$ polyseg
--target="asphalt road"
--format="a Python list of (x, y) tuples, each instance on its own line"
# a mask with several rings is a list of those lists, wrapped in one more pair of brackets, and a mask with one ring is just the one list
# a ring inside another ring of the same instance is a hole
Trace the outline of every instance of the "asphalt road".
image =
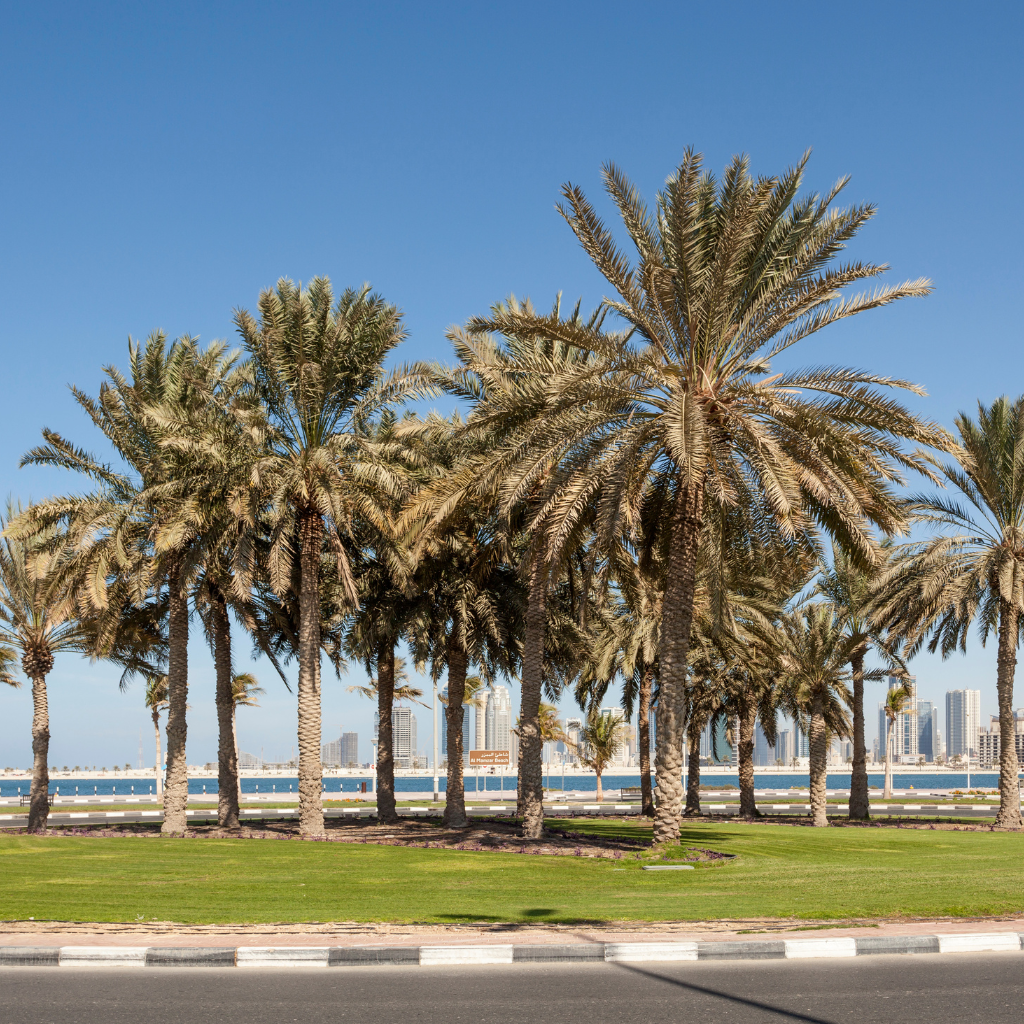
[(663, 964), (602, 964), (314, 969), (288, 971), (232, 969), (129, 969), (7, 968), (0, 973), (0, 1022), (10, 1024), (319, 1024), (341, 1021), (368, 1024), (435, 1022), (442, 1024), (501, 1024), (526, 1021), (560, 1024), (706, 1024), (713, 1022), (802, 1022), (806, 1024), (948, 1022), (1019, 1022), (1024, 1016), (1024, 956), (1011, 953), (986, 955), (884, 956), (813, 962), (778, 961)]

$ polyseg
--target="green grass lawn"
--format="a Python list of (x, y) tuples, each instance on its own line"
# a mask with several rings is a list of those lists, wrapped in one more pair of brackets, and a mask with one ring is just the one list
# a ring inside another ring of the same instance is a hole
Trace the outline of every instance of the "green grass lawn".
[[(1024, 911), (1024, 834), (839, 828), (824, 830), (776, 825), (698, 823), (684, 827), (681, 843), (739, 855), (735, 860), (682, 872), (644, 872), (630, 853), (617, 860), (276, 840), (116, 838), (0, 836), (0, 918), (93, 921), (169, 920), (186, 923), (231, 923), (328, 920), (431, 922), (482, 921), (547, 922), (775, 917), (825, 918), (989, 914)], [(561, 822), (564, 828), (596, 834), (638, 834), (645, 825), (587, 819)]]

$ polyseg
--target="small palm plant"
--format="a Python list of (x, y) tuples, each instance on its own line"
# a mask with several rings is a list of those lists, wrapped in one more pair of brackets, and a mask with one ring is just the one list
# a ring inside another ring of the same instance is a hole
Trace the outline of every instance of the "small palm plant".
[(885, 755), (885, 779), (883, 795), (883, 799), (892, 799), (892, 771), (893, 729), (898, 717), (904, 713), (912, 698), (911, 690), (906, 683), (889, 689), (882, 707), (886, 720)]
[[(237, 767), (239, 751), (237, 724), (237, 708), (242, 707), (260, 707), (257, 698), (264, 695), (265, 691), (259, 684), (255, 676), (251, 673), (237, 673), (232, 676), (231, 685), (232, 718), (231, 725), (234, 748), (235, 763)], [(237, 787), (238, 803), (241, 804), (241, 780), (236, 770), (235, 776)]]
[(603, 800), (602, 777), (604, 770), (611, 764), (626, 741), (626, 728), (620, 719), (611, 714), (593, 710), (588, 714), (586, 723), (581, 731), (579, 741), (575, 746), (575, 752), (581, 764), (596, 772), (596, 798), (599, 803)]
[(168, 709), (168, 683), (166, 674), (148, 673), (145, 677), (146, 683), (145, 704), (151, 715), (155, 734), (155, 763), (154, 767), (157, 799), (161, 801), (163, 791), (161, 765), (161, 748), (160, 713)]

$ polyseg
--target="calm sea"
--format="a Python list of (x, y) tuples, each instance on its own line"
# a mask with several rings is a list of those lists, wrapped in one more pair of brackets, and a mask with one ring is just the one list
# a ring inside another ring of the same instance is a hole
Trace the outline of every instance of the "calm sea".
[[(50, 780), (50, 793), (58, 792), (62, 796), (114, 796), (151, 795), (155, 789), (152, 777), (140, 776), (135, 778), (88, 780)], [(967, 773), (909, 773), (893, 772), (894, 787), (902, 789), (948, 789), (967, 788)], [(242, 792), (248, 794), (298, 793), (298, 777), (259, 777), (242, 779)], [(464, 788), (471, 799), (473, 792), (492, 794), (514, 791), (515, 777), (466, 775)], [(329, 794), (361, 795), (363, 782), (369, 794), (373, 788), (373, 775), (368, 773), (361, 777), (326, 778), (324, 789)], [(809, 781), (808, 773), (757, 775), (756, 789), (783, 790), (795, 787), (807, 788)], [(433, 786), (432, 775), (396, 778), (396, 792), (401, 793), (429, 793)], [(617, 790), (624, 786), (639, 786), (639, 773), (603, 776), (603, 789)], [(565, 778), (566, 791), (591, 792), (596, 791), (596, 779), (592, 776), (573, 775)], [(190, 796), (212, 795), (217, 792), (217, 780), (208, 778), (194, 778), (189, 781)], [(14, 797), (29, 793), (29, 784), (24, 781), (0, 780), (0, 797)], [(970, 776), (971, 787), (994, 788), (998, 785), (998, 772), (972, 772)], [(703, 777), (705, 786), (738, 786), (738, 775), (716, 774)], [(850, 773), (829, 773), (827, 783), (829, 789), (849, 789)], [(562, 776), (556, 773), (544, 776), (545, 787), (556, 791), (562, 789)], [(881, 787), (884, 781), (883, 773), (869, 773), (869, 785)], [(439, 789), (444, 792), (446, 780), (442, 774), (439, 779)]]

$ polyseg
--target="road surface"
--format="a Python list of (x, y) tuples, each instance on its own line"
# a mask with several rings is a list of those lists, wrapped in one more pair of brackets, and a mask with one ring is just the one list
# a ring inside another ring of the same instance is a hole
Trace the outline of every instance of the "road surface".
[(802, 1022), (806, 1024), (899, 1024), (960, 1022), (1017, 1023), (1024, 1019), (1024, 954), (880, 956), (803, 963), (794, 961), (613, 964), (341, 968), (282, 970), (143, 968), (132, 969), (8, 968), (0, 970), (0, 1021), (6, 1024), (320, 1024), (343, 1021), (355, 1024), (520, 1024), (524, 1021), (551, 1024), (707, 1024), (711, 1022)]

